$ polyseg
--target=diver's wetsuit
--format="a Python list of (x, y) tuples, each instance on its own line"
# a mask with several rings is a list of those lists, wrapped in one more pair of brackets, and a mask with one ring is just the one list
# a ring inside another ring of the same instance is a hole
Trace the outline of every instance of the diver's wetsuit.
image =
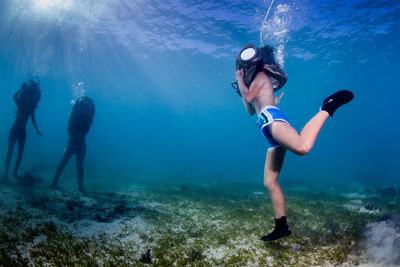
[(26, 127), (29, 117), (32, 116), (32, 120), (34, 124), (35, 128), (37, 128), (36, 123), (34, 118), (34, 114), (36, 107), (37, 102), (40, 98), (40, 90), (36, 91), (36, 100), (31, 103), (24, 103), (19, 97), (20, 92), (21, 94), (21, 89), (16, 92), (14, 96), (14, 100), (17, 105), (17, 110), (16, 112), (17, 116), (15, 121), (10, 131), (9, 137), (8, 150), (6, 159), (5, 174), (5, 178), (7, 179), (9, 174), (9, 170), (10, 162), (13, 152), (14, 147), (16, 142), (18, 142), (18, 155), (16, 160), (16, 164), (14, 170), (13, 175), (16, 179), (18, 176), (18, 170), (21, 163), (24, 150), (24, 146), (26, 141), (27, 136), (26, 131)]
[(83, 166), (86, 150), (85, 138), (89, 131), (93, 121), (92, 116), (88, 118), (88, 117), (80, 115), (73, 111), (70, 116), (68, 128), (69, 140), (67, 145), (64, 151), (63, 157), (57, 168), (52, 186), (54, 188), (58, 187), (59, 178), (64, 168), (68, 162), (75, 153), (76, 156), (76, 161), (78, 181), (78, 187), (80, 191), (84, 191), (83, 186)]

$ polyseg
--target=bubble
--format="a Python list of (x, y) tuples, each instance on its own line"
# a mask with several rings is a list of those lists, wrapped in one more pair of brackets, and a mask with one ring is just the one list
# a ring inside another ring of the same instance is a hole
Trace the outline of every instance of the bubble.
[(289, 29), (292, 21), (293, 16), (292, 11), (290, 5), (286, 4), (278, 4), (273, 10), (269, 19), (266, 17), (262, 23), (261, 30), (260, 38), (261, 44), (267, 44), (271, 46), (275, 47), (275, 54), (277, 62), (283, 67), (284, 66), (285, 52), (285, 47), (290, 37), (290, 33)]
[[(72, 87), (73, 100), (81, 97), (85, 95), (86, 95), (86, 90), (83, 82), (78, 82), (77, 84), (73, 84)], [(73, 104), (74, 100), (70, 102)]]

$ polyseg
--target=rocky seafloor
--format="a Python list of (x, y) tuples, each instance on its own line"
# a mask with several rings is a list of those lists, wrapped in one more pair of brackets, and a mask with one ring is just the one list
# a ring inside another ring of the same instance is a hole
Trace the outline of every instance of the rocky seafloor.
[(288, 222), (292, 230), (292, 236), (269, 243), (260, 241), (260, 237), (268, 233), (273, 227), (273, 213), (268, 194), (261, 185), (241, 182), (225, 182), (193, 183), (157, 181), (149, 183), (136, 181), (134, 185), (126, 186), (117, 190), (92, 190), (88, 188), (89, 193), (82, 194), (71, 189), (55, 190), (49, 189), (47, 183), (39, 181), (22, 184), (14, 182), (0, 185), (0, 266), (7, 266), (166, 266), (400, 266), (400, 216), (400, 189), (393, 187), (372, 187), (363, 189), (322, 185), (318, 186), (297, 181), (284, 183), (283, 188), (286, 193)]

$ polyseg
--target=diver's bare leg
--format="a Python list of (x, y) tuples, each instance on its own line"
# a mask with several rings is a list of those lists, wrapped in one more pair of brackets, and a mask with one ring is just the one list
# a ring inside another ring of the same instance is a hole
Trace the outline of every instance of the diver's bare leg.
[(13, 152), (14, 147), (16, 142), (16, 139), (14, 138), (10, 140), (9, 141), (8, 146), (8, 150), (6, 159), (5, 168), (5, 172), (4, 179), (8, 179), (9, 173), (9, 168), (11, 159)]
[(326, 120), (329, 116), (329, 113), (323, 110), (321, 110), (307, 123), (299, 134), (293, 127), (288, 124), (284, 122), (277, 121), (271, 124), (269, 129), (272, 135), (276, 141), (291, 151), (299, 155), (305, 155), (310, 151), (313, 146), (320, 131)]
[(282, 167), (286, 151), (286, 148), (281, 146), (269, 149), (267, 153), (264, 174), (264, 183), (268, 190), (270, 194), (274, 210), (275, 216), (275, 227), (273, 231), (267, 235), (261, 237), (261, 240), (266, 241), (272, 241), (290, 235), (291, 231), (286, 222), (285, 199), (282, 191), (278, 183), (277, 179)]
[(264, 185), (268, 190), (270, 195), (274, 210), (275, 218), (279, 218), (286, 215), (285, 208), (285, 199), (282, 191), (278, 183), (278, 176), (281, 170), (283, 163), (286, 151), (284, 147), (281, 146), (277, 147), (268, 149), (266, 157), (265, 167), (264, 172)]
[(64, 152), (63, 158), (62, 159), (57, 168), (52, 185), (50, 186), (53, 188), (57, 188), (58, 186), (58, 184), (59, 178), (64, 168), (73, 155), (74, 153), (74, 151), (70, 145), (68, 145)]
[(26, 140), (18, 140), (18, 154), (17, 158), (16, 163), (13, 174), (13, 177), (18, 178), (18, 172), (22, 159), (24, 151), (25, 141)]

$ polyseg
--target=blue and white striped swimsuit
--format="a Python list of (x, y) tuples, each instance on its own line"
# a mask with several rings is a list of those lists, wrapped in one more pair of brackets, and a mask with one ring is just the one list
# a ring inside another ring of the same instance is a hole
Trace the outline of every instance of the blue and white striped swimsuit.
[(269, 143), (268, 149), (276, 147), (281, 145), (273, 138), (273, 137), (270, 132), (268, 127), (267, 126), (271, 124), (275, 121), (281, 121), (290, 124), (286, 115), (281, 112), (278, 107), (272, 106), (266, 106), (261, 111), (257, 121), (257, 125), (261, 132), (267, 139)]

